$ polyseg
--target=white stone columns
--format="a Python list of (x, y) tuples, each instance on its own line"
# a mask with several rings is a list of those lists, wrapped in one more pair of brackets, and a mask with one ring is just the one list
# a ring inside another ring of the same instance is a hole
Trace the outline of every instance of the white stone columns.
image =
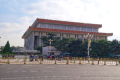
[(75, 35), (75, 39), (78, 39), (78, 35), (76, 33)]
[(68, 39), (70, 34), (66, 34), (67, 36)]
[(84, 41), (84, 35), (82, 35), (82, 41)]
[(35, 36), (33, 31), (32, 33), (32, 42), (31, 45), (33, 51), (34, 49), (34, 38)]
[(95, 42), (97, 39), (97, 37), (95, 35), (94, 38)]
[(39, 33), (39, 46), (43, 45), (42, 44), (41, 41), (41, 37), (42, 33), (40, 31)]
[(63, 34), (61, 32), (60, 37), (61, 41), (63, 38)]

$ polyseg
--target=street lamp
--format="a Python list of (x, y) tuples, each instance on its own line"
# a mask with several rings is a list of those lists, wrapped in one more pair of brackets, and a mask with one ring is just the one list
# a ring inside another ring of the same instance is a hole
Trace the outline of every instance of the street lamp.
[(49, 39), (51, 40), (47, 40), (50, 42), (50, 48), (48, 53), (48, 55), (51, 49), (51, 42), (54, 40)]
[(0, 36), (0, 38), (1, 38), (1, 37)]
[[(0, 48), (0, 51), (2, 51), (2, 47)], [(3, 53), (1, 52), (1, 53)], [(0, 37), (1, 38), (1, 37)]]
[(83, 35), (85, 36), (83, 37), (88, 39), (88, 50), (87, 48), (88, 52), (88, 57), (89, 55), (89, 48), (91, 45), (91, 38), (93, 38), (93, 35), (91, 35), (88, 33), (87, 35)]

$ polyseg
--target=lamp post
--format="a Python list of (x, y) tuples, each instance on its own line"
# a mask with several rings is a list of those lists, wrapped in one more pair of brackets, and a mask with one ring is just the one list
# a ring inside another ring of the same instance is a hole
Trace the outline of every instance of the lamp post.
[(49, 39), (51, 40), (47, 40), (50, 42), (50, 47), (49, 52), (51, 49), (51, 42), (54, 40)]
[(89, 48), (91, 45), (91, 38), (93, 38), (93, 35), (90, 35), (89, 33), (86, 35), (83, 36), (88, 39), (88, 50), (87, 48), (88, 52), (88, 57), (89, 55)]
[[(2, 51), (2, 47), (0, 47), (1, 48), (0, 51)], [(0, 38), (1, 38), (1, 37), (0, 36)]]

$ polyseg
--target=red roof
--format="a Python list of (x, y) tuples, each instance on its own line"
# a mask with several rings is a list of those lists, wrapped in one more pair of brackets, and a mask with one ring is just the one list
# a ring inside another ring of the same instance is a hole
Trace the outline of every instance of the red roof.
[(101, 28), (103, 26), (100, 24), (95, 24), (85, 23), (73, 22), (63, 21), (53, 20), (43, 19), (37, 18), (36, 22), (37, 20), (37, 22), (50, 23), (58, 24), (69, 25), (82, 26), (88, 27), (92, 27)]
[(84, 34), (89, 34), (87, 33), (94, 35), (99, 35), (108, 36), (112, 36), (114, 34), (112, 33), (103, 33), (95, 32), (91, 32), (79, 31), (66, 30), (54, 29), (42, 28), (30, 27), (29, 28), (30, 30), (34, 30), (47, 31), (54, 32), (58, 32), (71, 33)]

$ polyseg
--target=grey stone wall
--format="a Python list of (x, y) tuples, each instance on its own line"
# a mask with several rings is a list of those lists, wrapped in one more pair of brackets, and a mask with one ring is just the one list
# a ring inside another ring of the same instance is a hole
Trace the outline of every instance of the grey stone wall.
[(25, 45), (24, 45), (27, 50), (34, 50), (34, 32), (33, 32), (29, 34), (30, 35), (26, 37), (25, 40)]

